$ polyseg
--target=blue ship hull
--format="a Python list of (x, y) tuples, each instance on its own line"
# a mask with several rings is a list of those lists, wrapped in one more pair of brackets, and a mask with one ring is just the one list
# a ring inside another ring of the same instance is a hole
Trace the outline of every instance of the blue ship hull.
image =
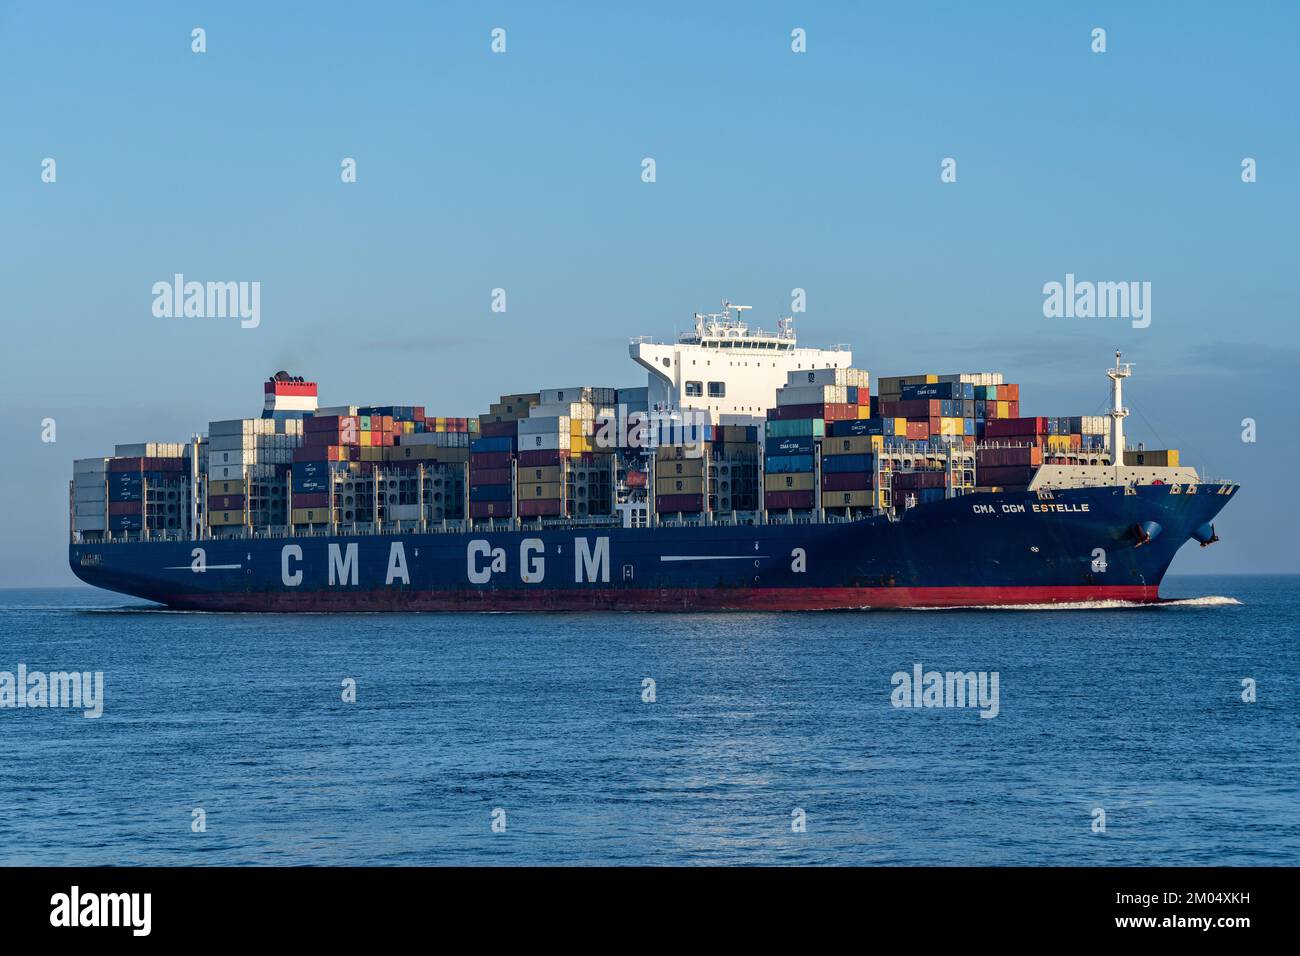
[(914, 507), (897, 521), (882, 517), (837, 523), (631, 528), (558, 528), (488, 531), (240, 538), (70, 545), (71, 568), (87, 583), (182, 609), (241, 611), (640, 610), (716, 611), (923, 607), (1158, 599), (1160, 582), (1179, 548), (1205, 531), (1238, 487), (1202, 484), (1192, 493), (1167, 484), (1131, 488), (1107, 487), (1036, 493), (979, 493)]

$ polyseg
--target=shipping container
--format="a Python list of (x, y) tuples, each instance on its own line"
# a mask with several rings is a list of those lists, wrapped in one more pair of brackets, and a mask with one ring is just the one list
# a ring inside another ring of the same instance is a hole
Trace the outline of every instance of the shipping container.
[(524, 450), (519, 452), (519, 467), (554, 466), (560, 466), (569, 459), (571, 453), (567, 450)]
[[(518, 487), (518, 497), (520, 501), (542, 499), (560, 499), (564, 497), (564, 486), (562, 482), (550, 482), (546, 483), (520, 483)], [(488, 500), (480, 495), (476, 496), (472, 487), (471, 492), (471, 499)], [(507, 485), (507, 497), (509, 498)]]
[(655, 489), (657, 495), (702, 494), (705, 490), (704, 483), (705, 479), (701, 477), (657, 477)]
[(1135, 450), (1124, 450), (1124, 465), (1131, 466), (1179, 467), (1179, 449), (1146, 449), (1140, 448)]
[(768, 510), (808, 510), (814, 506), (814, 492), (810, 490), (806, 491), (769, 491), (764, 493), (764, 507)]
[(801, 473), (769, 473), (765, 475), (764, 482), (765, 490), (769, 492), (776, 491), (810, 491), (813, 487), (813, 476), (811, 472)]
[(558, 500), (532, 499), (534, 500), (520, 500), (519, 505), (519, 513), (521, 517), (557, 517), (563, 515), (564, 501)]
[[(874, 474), (867, 471), (855, 472), (824, 473), (821, 477), (821, 486), (824, 491), (842, 491), (869, 490), (874, 486)], [(823, 505), (827, 504), (824, 496)]]
[(844, 454), (824, 455), (822, 459), (822, 471), (828, 474), (846, 472), (869, 472), (874, 470), (875, 464), (873, 455), (869, 453), (860, 453), (856, 454)]
[(680, 512), (687, 513), (695, 513), (703, 510), (703, 495), (697, 494), (684, 494), (680, 495), (657, 495), (655, 501), (656, 512), (660, 514), (668, 514)]
[(791, 455), (767, 456), (764, 461), (765, 471), (769, 474), (805, 473), (812, 473), (814, 466), (814, 455), (808, 455)]

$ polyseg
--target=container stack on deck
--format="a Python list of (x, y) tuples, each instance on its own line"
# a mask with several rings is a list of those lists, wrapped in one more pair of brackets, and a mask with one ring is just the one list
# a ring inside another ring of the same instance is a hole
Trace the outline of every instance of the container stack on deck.
[[(209, 422), (207, 518), (210, 528), (281, 526), (286, 525), (288, 500), (286, 482), (295, 452), (302, 442), (304, 421), (300, 418), (249, 418)], [(213, 494), (212, 482), (220, 482), (223, 491)]]
[[(315, 407), (315, 385), (281, 374), (267, 383), (264, 416), (212, 422), (197, 448), (178, 443), (118, 445), (114, 456), (77, 460), (71, 490), (73, 532), (90, 535), (135, 535), (188, 531), (194, 514), (207, 535), (279, 529), (294, 533), (468, 519), (475, 521), (607, 518), (621, 512), (626, 520), (711, 520), (711, 514), (751, 522), (765, 508), (778, 521), (790, 515), (852, 518), (921, 504), (985, 488), (1024, 490), (1041, 466), (1109, 464), (1109, 416), (1021, 417), (1019, 388), (999, 373), (924, 374), (881, 378), (879, 395), (872, 397), (867, 371), (831, 368), (790, 371), (762, 425), (713, 425), (691, 410), (649, 409), (647, 388), (616, 389), (586, 386), (503, 396), (477, 419), (427, 416), (420, 405)], [(1126, 452), (1126, 465), (1177, 465), (1177, 450), (1139, 450)]]
[[(515, 477), (514, 464), (519, 446), (519, 423), (528, 418), (531, 408), (540, 403), (540, 394), (502, 395), (499, 401), (491, 405), (488, 413), (479, 417), (479, 437), (471, 440), (469, 448), (469, 517), (473, 520), (514, 518)], [(546, 460), (558, 465), (568, 456), (569, 433), (560, 436), (558, 429), (552, 440), (544, 435), (528, 439), (537, 446), (529, 449), (542, 454), (530, 455), (530, 460)]]
[[(870, 420), (871, 402), (868, 372), (848, 367), (788, 372), (786, 386), (776, 390), (776, 408), (769, 410), (765, 427), (764, 460), (764, 507), (770, 511), (807, 511), (816, 507), (818, 495), (815, 479), (818, 445), (836, 424)], [(838, 474), (853, 474), (854, 478), (836, 479), (832, 484), (858, 486), (837, 488), (836, 508), (853, 506), (843, 504), (845, 494), (849, 494), (849, 503), (858, 500), (852, 492), (870, 493), (872, 482), (861, 477), (863, 471), (850, 470), (864, 463), (860, 459), (845, 460), (831, 466), (846, 469)], [(851, 443), (850, 447), (869, 446), (871, 442)], [(864, 471), (875, 470), (873, 458)]]

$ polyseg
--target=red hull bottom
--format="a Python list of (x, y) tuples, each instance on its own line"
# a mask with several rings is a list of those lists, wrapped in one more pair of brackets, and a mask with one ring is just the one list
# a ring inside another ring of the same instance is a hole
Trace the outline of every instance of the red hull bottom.
[(575, 589), (468, 591), (418, 591), (383, 589), (370, 592), (341, 591), (185, 594), (167, 595), (161, 602), (178, 609), (261, 612), (392, 611), (528, 612), (545, 611), (659, 611), (682, 612), (844, 610), (877, 609), (942, 608), (1078, 603), (1103, 601), (1158, 602), (1158, 584), (1099, 587), (1092, 586), (742, 589)]

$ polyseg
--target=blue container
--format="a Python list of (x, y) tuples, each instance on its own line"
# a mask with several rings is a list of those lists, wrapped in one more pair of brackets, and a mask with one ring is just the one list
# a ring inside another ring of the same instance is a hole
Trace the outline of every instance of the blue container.
[(510, 483), (491, 485), (475, 484), (470, 486), (470, 501), (510, 501), (512, 496), (512, 489)]
[(771, 474), (808, 473), (813, 471), (814, 460), (812, 455), (781, 455), (765, 457), (765, 472)]
[(785, 438), (768, 438), (765, 442), (765, 451), (767, 455), (812, 455), (814, 446), (814, 439), (810, 436), (794, 436)]
[(831, 474), (849, 472), (869, 472), (874, 470), (874, 457), (870, 454), (864, 453), (860, 454), (849, 454), (827, 455), (822, 458), (822, 469), (824, 473)]
[(971, 418), (966, 418), (962, 420), (964, 428), (963, 433), (964, 436), (973, 436), (976, 434), (975, 429), (975, 419)]
[(137, 531), (142, 529), (142, 515), (109, 515), (109, 528), (113, 531)]
[(470, 442), (470, 450), (471, 454), (486, 453), (511, 452), (515, 450), (515, 436), (501, 436), (499, 437), (489, 437), (477, 438)]
[(109, 472), (108, 477), (108, 488), (109, 502), (139, 501), (142, 497), (142, 477), (140, 473), (134, 472)]

